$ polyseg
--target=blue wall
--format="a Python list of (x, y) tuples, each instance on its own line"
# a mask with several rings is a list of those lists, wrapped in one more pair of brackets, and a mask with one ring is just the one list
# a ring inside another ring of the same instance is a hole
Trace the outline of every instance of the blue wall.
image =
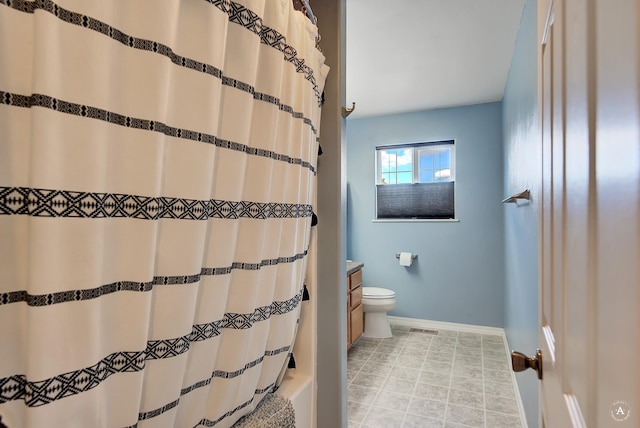
[[(505, 330), (510, 348), (532, 355), (538, 345), (538, 201), (541, 161), (541, 140), (537, 96), (537, 37), (536, 33), (537, 5), (535, 0), (526, 0), (503, 101), (503, 117), (505, 194), (512, 194), (528, 188), (532, 193), (532, 203), (524, 206), (504, 205), (505, 229)], [(538, 379), (532, 371), (515, 374), (530, 427), (538, 427)]]
[[(365, 263), (363, 274), (365, 286), (380, 286), (397, 291), (398, 305), (391, 315), (414, 318), (488, 326), (502, 327), (504, 312), (504, 213), (502, 205), (503, 193), (502, 109), (500, 102), (470, 106), (350, 120), (347, 124), (347, 258)], [(456, 154), (456, 216), (460, 222), (372, 222), (375, 216), (375, 146), (386, 144), (443, 140), (455, 138)], [(395, 254), (401, 250), (418, 254), (418, 258), (410, 268), (400, 266)]]

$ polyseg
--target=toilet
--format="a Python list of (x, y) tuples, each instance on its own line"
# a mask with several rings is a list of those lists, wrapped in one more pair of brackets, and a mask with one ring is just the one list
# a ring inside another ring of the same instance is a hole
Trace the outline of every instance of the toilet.
[(362, 299), (364, 318), (364, 331), (361, 337), (374, 338), (388, 338), (392, 337), (391, 329), (387, 317), (387, 312), (395, 308), (397, 303), (396, 298), (396, 294), (393, 290), (377, 287), (362, 287), (363, 292)]

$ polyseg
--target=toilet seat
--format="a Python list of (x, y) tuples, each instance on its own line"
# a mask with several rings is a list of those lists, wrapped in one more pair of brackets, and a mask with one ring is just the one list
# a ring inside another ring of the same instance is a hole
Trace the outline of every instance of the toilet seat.
[(383, 288), (377, 287), (363, 287), (363, 298), (372, 299), (385, 299), (394, 298), (396, 295), (395, 291)]

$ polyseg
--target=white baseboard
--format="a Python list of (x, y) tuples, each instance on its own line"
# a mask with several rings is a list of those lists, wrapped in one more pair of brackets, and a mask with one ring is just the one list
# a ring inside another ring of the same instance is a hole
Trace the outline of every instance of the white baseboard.
[[(463, 332), (498, 335), (502, 337), (504, 345), (505, 352), (507, 356), (507, 361), (511, 361), (511, 353), (509, 349), (504, 329), (495, 327), (471, 325), (467, 324), (446, 322), (418, 319), (392, 316), (388, 315), (388, 319), (391, 324), (395, 324), (417, 328), (437, 330), (451, 330)], [(520, 395), (515, 373), (511, 370), (512, 381), (522, 423), (524, 428), (528, 428), (526, 417), (524, 411), (522, 400)]]

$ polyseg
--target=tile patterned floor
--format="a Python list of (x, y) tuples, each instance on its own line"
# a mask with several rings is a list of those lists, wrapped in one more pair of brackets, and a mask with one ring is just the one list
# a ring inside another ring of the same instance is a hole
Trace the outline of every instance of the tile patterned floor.
[(518, 408), (503, 336), (447, 330), (415, 332), (408, 326), (392, 325), (393, 339), (372, 339), (362, 338), (348, 351), (348, 428), (452, 428), (457, 427), (508, 428), (523, 427)]

